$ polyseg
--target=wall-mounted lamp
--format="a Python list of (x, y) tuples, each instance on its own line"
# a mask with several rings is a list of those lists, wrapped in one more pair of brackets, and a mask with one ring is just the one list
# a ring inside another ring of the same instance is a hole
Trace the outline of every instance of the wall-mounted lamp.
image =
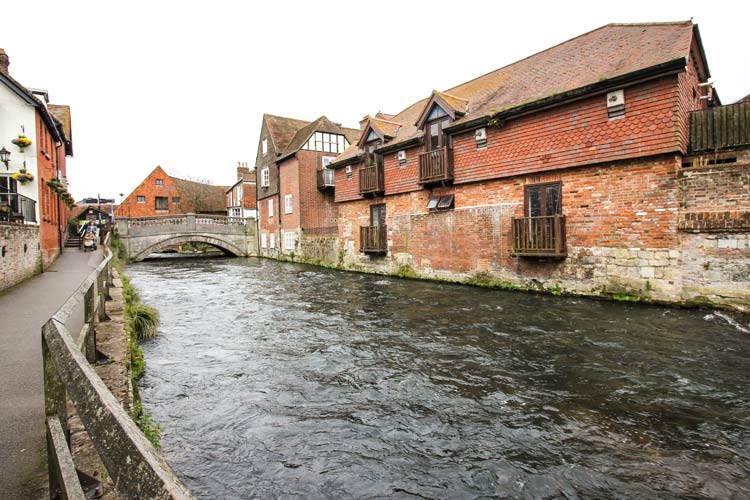
[(9, 166), (10, 154), (9, 150), (8, 152), (4, 146), (0, 151), (0, 161), (5, 164), (6, 168), (6, 170), (9, 170)]

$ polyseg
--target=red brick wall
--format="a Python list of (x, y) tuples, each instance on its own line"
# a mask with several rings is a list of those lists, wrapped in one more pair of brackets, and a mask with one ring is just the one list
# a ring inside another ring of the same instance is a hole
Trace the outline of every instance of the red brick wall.
[[(280, 246), (279, 236), (279, 195), (274, 195), (258, 201), (258, 213), (259, 241), (260, 243), (260, 234), (266, 233), (268, 235), (272, 233), (275, 235), (276, 250), (271, 253), (271, 249), (267, 247), (266, 249), (261, 248), (259, 243), (259, 253), (262, 255), (276, 255)], [(268, 204), (270, 199), (274, 207), (274, 213), (273, 217), (269, 217)]]
[(305, 230), (310, 230), (314, 232), (323, 228), (335, 228), (337, 224), (338, 210), (332, 190), (321, 191), (317, 187), (317, 172), (322, 166), (322, 160), (324, 156), (335, 156), (335, 154), (304, 150), (300, 150), (297, 154), (299, 161), (299, 199), (301, 218), (301, 227)]
[[(189, 213), (190, 209), (188, 201), (184, 199), (172, 180), (161, 167), (156, 167), (138, 187), (125, 198), (116, 211), (115, 215), (118, 217), (141, 217), (161, 215)], [(156, 203), (155, 198), (158, 196), (168, 197), (168, 211), (156, 211)], [(145, 196), (145, 203), (137, 203), (137, 196)], [(173, 203), (173, 197), (181, 197), (179, 205)], [(163, 186), (156, 186), (156, 180), (160, 178), (163, 182)]]
[(359, 164), (351, 165), (352, 169), (352, 173), (351, 177), (347, 177), (346, 172), (346, 167), (336, 169), (335, 176), (335, 197), (334, 201), (338, 203), (341, 202), (361, 199), (359, 192)]
[[(586, 265), (586, 259), (592, 255), (590, 249), (605, 247), (626, 249), (641, 248), (670, 250), (678, 247), (676, 170), (679, 166), (679, 157), (669, 155), (563, 170), (541, 175), (529, 175), (461, 185), (434, 190), (434, 194), (455, 193), (455, 210), (431, 213), (425, 208), (430, 191), (424, 190), (372, 200), (363, 200), (340, 205), (339, 229), (341, 240), (354, 239), (354, 252), (359, 252), (359, 226), (369, 224), (369, 205), (386, 202), (390, 255), (408, 254), (418, 269), (463, 273), (486, 270), (501, 274), (514, 273), (529, 277), (548, 276), (555, 273), (575, 273), (581, 268), (592, 274), (596, 264)], [(551, 181), (562, 181), (562, 210), (567, 220), (567, 246), (576, 252), (564, 260), (545, 263), (511, 256), (511, 217), (523, 215), (524, 185)]]
[[(301, 220), (300, 213), (300, 163), (296, 155), (287, 159), (279, 164), (279, 170), (280, 190), (279, 195), (281, 228), (284, 230), (294, 230), (299, 229)], [(292, 212), (288, 214), (285, 211), (285, 196), (292, 194)]]
[(254, 209), (257, 207), (256, 192), (256, 184), (254, 183), (243, 182), (242, 186), (243, 192), (243, 208), (248, 209)]
[[(39, 232), (42, 261), (45, 267), (49, 265), (60, 252), (60, 228), (61, 220), (65, 221), (63, 208), (65, 205), (59, 201), (58, 196), (46, 184), (49, 180), (57, 176), (56, 162), (57, 158), (56, 147), (51, 134), (38, 112), (36, 118), (36, 127), (37, 145), (36, 143), (38, 173), (35, 182), (38, 182), (40, 220), (38, 221), (40, 227)], [(58, 210), (58, 203), (61, 207)]]

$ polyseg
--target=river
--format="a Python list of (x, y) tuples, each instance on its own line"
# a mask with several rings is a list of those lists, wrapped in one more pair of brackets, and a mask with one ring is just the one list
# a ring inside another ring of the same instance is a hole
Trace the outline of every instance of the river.
[(160, 309), (162, 322), (158, 338), (144, 343), (147, 371), (140, 383), (144, 406), (164, 428), (163, 454), (200, 499), (292, 499), (625, 498), (750, 498), (750, 330), (719, 313), (510, 292), (343, 272), (264, 259), (158, 259), (130, 265), (125, 270), (145, 302)]

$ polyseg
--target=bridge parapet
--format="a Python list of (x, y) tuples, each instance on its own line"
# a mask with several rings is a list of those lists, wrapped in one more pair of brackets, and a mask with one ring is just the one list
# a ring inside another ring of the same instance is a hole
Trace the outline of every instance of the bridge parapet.
[(197, 231), (226, 234), (244, 234), (249, 226), (247, 219), (234, 217), (198, 214), (128, 218), (119, 218), (116, 223), (120, 236), (143, 236), (157, 234), (162, 234), (166, 232)]

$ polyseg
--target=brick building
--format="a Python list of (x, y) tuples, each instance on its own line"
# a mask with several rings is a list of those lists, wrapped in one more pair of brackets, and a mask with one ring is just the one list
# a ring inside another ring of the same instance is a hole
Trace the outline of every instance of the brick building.
[(226, 201), (225, 194), (228, 187), (212, 185), (173, 177), (171, 177), (158, 165), (123, 201), (115, 211), (115, 217), (138, 217), (157, 216), (173, 214), (198, 213), (222, 215), (226, 214)]
[(237, 180), (226, 192), (226, 199), (227, 215), (231, 217), (252, 218), (257, 218), (257, 199), (256, 176), (256, 171), (248, 168), (246, 163), (240, 163), (237, 168)]
[(337, 207), (334, 201), (334, 171), (328, 168), (329, 164), (353, 142), (358, 138), (360, 131), (343, 127), (323, 116), (299, 129), (276, 160), (279, 176), (279, 231), (280, 253), (287, 255), (297, 255), (309, 260), (332, 258), (337, 254)]
[[(50, 104), (47, 91), (24, 87), (9, 74), (9, 56), (0, 48), (0, 149), (7, 157), (0, 168), (0, 223), (11, 223), (35, 226), (35, 230), (24, 231), (26, 235), (36, 231), (38, 235), (37, 248), (40, 261), (18, 275), (23, 276), (50, 264), (60, 252), (66, 235), (65, 230), (68, 212), (67, 206), (61, 202), (59, 194), (46, 183), (53, 179), (59, 179), (62, 186), (67, 189), (66, 158), (73, 155), (70, 110), (68, 106)], [(29, 246), (27, 242), (24, 246), (26, 253)]]
[[(724, 238), (735, 260), (722, 256), (721, 276), (733, 281), (728, 285), (700, 278), (695, 261), (708, 269), (713, 265), (708, 251), (698, 250), (705, 237), (687, 247), (685, 211), (703, 177), (689, 173), (691, 148), (690, 117), (710, 106), (721, 105), (707, 81), (710, 75), (697, 26), (687, 22), (607, 25), (443, 92), (436, 91), (397, 114), (364, 117), (361, 138), (334, 161), (339, 243), (344, 256), (342, 267), (375, 272), (398, 273), (592, 295), (626, 295), (664, 301), (703, 300), (736, 305), (750, 303), (750, 273), (734, 272), (750, 266), (750, 245), (745, 243), (750, 224), (740, 223), (731, 227), (732, 236)], [(725, 182), (727, 192), (741, 192), (747, 170), (734, 152), (733, 174), (713, 172)], [(750, 200), (733, 196), (731, 219), (742, 220), (750, 211)], [(693, 213), (717, 212), (728, 207), (693, 207)], [(727, 231), (729, 223), (716, 229)]]

